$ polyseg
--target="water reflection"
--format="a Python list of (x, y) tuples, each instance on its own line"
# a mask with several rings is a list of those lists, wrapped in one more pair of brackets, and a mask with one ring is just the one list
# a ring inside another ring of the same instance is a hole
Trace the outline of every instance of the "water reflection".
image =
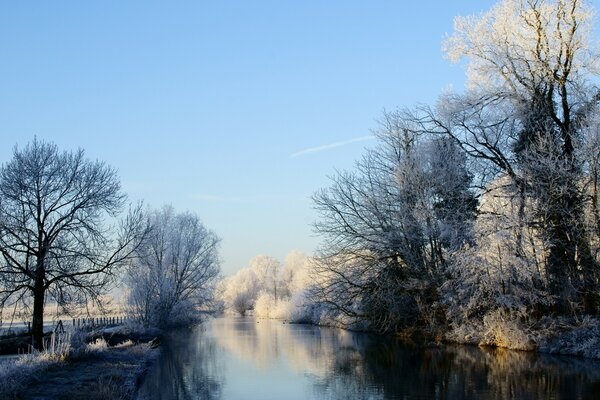
[(190, 330), (182, 330), (170, 335), (161, 351), (160, 357), (156, 365), (147, 375), (140, 392), (140, 399), (205, 399), (209, 400), (222, 398), (221, 394), (224, 366), (219, 353), (223, 352), (213, 340), (201, 340), (204, 336), (204, 325)]
[(175, 334), (166, 340), (160, 360), (147, 377), (141, 391), (142, 397), (153, 399), (434, 399), (468, 398), (483, 399), (526, 398), (531, 399), (594, 398), (600, 391), (600, 362), (570, 357), (556, 357), (501, 350), (487, 350), (474, 347), (450, 346), (426, 348), (402, 344), (398, 341), (371, 335), (305, 325), (290, 325), (275, 321), (234, 318), (219, 318), (192, 330)]

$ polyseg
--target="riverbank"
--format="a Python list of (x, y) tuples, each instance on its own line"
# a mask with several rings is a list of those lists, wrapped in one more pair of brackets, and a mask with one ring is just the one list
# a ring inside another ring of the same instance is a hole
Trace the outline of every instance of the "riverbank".
[(88, 400), (121, 399), (132, 399), (148, 369), (159, 353), (158, 345), (162, 336), (162, 332), (155, 330), (141, 330), (128, 327), (117, 327), (105, 330), (87, 333), (77, 333), (70, 337), (70, 345), (62, 351), (52, 353), (46, 352), (23, 355), (6, 359), (0, 363), (0, 399), (84, 399)]
[[(600, 319), (592, 316), (586, 316), (578, 318), (570, 317), (544, 317), (533, 322), (527, 323), (503, 314), (498, 313), (494, 318), (487, 318), (482, 321), (476, 321), (458, 326), (435, 327), (428, 330), (414, 327), (389, 335), (411, 342), (424, 344), (433, 343), (468, 345), (533, 352), (556, 355), (564, 355), (596, 359), (600, 359)], [(349, 324), (339, 323), (336, 319), (304, 312), (298, 314), (303, 318), (272, 318), (282, 320), (292, 323), (306, 323), (319, 326), (326, 326), (362, 332), (381, 333), (369, 328), (366, 323)], [(262, 316), (257, 318), (270, 318)]]
[(531, 351), (546, 354), (575, 356), (593, 359), (600, 359), (600, 319), (589, 316), (576, 319), (572, 317), (544, 317), (529, 324), (499, 314), (492, 318), (488, 319), (481, 323), (472, 323), (450, 329), (444, 335), (444, 342), (494, 347), (525, 351)]
[[(293, 323), (303, 323), (340, 328), (353, 331), (374, 333), (393, 336), (412, 343), (429, 345), (442, 343), (471, 345), (558, 355), (566, 355), (596, 359), (600, 359), (600, 315), (567, 315), (535, 314), (520, 310), (505, 309), (491, 310), (474, 315), (464, 314), (459, 315), (437, 308), (438, 311), (421, 309), (415, 314), (429, 317), (415, 320), (411, 323), (405, 322), (403, 328), (397, 326), (394, 332), (390, 331), (383, 333), (370, 323), (367, 318), (352, 317), (334, 307), (315, 301), (305, 289), (290, 296), (292, 297), (276, 299), (272, 296), (264, 293), (258, 296), (252, 309), (243, 310), (243, 314), (259, 318), (284, 320)], [(239, 310), (229, 307), (224, 309), (224, 313), (240, 314)]]

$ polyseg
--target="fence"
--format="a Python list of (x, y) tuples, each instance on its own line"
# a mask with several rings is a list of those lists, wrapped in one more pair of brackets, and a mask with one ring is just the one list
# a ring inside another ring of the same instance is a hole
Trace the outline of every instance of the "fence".
[[(91, 317), (75, 318), (54, 321), (44, 324), (44, 332), (52, 332), (63, 331), (69, 328), (86, 329), (90, 330), (93, 329), (120, 325), (125, 324), (131, 318), (120, 315), (116, 316)], [(0, 337), (31, 332), (31, 321), (3, 323), (0, 320)]]
[(108, 326), (121, 325), (125, 323), (131, 319), (129, 317), (121, 316), (114, 316), (110, 317), (100, 317), (78, 318), (72, 318), (72, 326), (77, 328), (86, 327), (103, 327)]

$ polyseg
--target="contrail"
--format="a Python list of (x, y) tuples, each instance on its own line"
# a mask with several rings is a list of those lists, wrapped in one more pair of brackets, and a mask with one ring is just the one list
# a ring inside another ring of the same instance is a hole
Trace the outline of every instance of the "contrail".
[(375, 137), (371, 135), (365, 136), (358, 137), (343, 141), (336, 142), (324, 145), (308, 148), (298, 151), (290, 155), (289, 158), (295, 158), (309, 154), (323, 151), (343, 146), (353, 143), (358, 142), (374, 139)]

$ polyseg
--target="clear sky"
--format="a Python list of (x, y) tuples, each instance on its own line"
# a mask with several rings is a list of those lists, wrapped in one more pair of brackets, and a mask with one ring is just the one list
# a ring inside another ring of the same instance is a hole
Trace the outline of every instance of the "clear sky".
[(478, 13), (492, 6), (492, 1), (281, 1), (116, 1), (4, 1), (0, 2), (0, 162), (9, 161), (14, 144), (24, 145), (36, 135), (65, 149), (84, 148), (89, 157), (101, 159), (118, 169), (124, 188), (132, 200), (142, 199), (152, 207), (170, 203), (177, 209), (195, 211), (222, 239), (223, 270), (227, 275), (244, 266), (253, 255), (266, 254), (281, 258), (293, 248), (310, 254), (319, 244), (310, 227), (316, 217), (309, 196), (326, 184), (336, 169), (349, 169), (365, 148), (375, 143), (369, 136), (382, 110), (434, 101), (439, 93), (450, 86), (463, 87), (464, 71), (444, 60), (440, 45), (445, 34), (452, 32), (453, 16)]

